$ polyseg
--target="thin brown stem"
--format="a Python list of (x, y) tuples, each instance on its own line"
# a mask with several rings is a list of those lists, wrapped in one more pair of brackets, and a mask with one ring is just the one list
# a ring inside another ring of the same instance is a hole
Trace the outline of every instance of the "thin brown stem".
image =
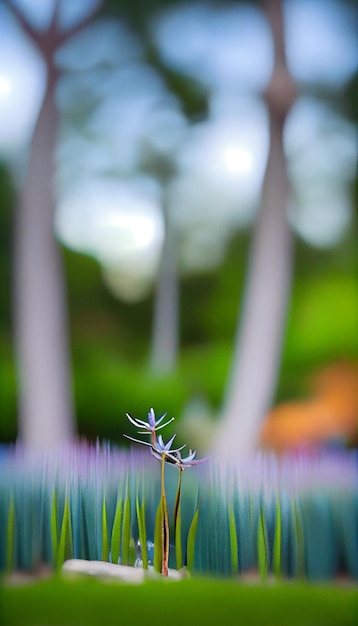
[(177, 490), (175, 503), (174, 510), (174, 532), (175, 532), (177, 524), (179, 508), (180, 504), (181, 493), (182, 477), (183, 470), (179, 467), (179, 473)]
[(169, 548), (169, 531), (168, 512), (166, 496), (165, 487), (165, 456), (163, 453), (161, 464), (161, 491), (162, 513), (162, 575), (166, 577), (168, 576)]

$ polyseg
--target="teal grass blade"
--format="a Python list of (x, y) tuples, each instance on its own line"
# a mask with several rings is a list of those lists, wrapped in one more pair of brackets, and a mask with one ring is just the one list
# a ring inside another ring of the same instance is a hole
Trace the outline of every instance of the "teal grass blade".
[[(305, 537), (305, 569), (307, 577), (311, 580), (330, 580), (338, 569), (338, 564), (337, 543), (333, 521), (332, 508), (335, 505), (330, 506), (326, 496), (315, 494), (315, 496), (305, 496), (301, 505), (301, 511), (304, 539)], [(326, 548), (330, 545), (330, 549)]]
[(57, 570), (59, 570), (63, 564), (65, 560), (72, 558), (73, 554), (73, 547), (72, 536), (71, 521), (69, 500), (67, 494), (65, 497), (65, 503), (58, 547), (57, 554), (57, 563), (56, 561)]
[(102, 561), (109, 561), (109, 547), (108, 530), (107, 517), (106, 500), (104, 495), (102, 505)]
[(276, 503), (275, 528), (274, 540), (273, 553), (273, 571), (276, 577), (280, 578), (282, 575), (281, 556), (282, 544), (282, 524), (281, 505), (280, 498), (277, 496)]
[(183, 560), (182, 537), (181, 507), (181, 496), (182, 476), (183, 472), (179, 470), (178, 482), (175, 501), (174, 510), (174, 524), (175, 546), (176, 567), (179, 571), (183, 566)]
[(238, 573), (239, 568), (238, 551), (238, 543), (236, 522), (235, 515), (234, 504), (232, 500), (228, 505), (228, 512), (229, 532), (230, 538), (231, 560), (231, 568), (234, 575)]
[(138, 490), (137, 489), (136, 500), (136, 509), (138, 528), (139, 539), (141, 550), (141, 556), (142, 566), (144, 570), (148, 569), (147, 539), (146, 529), (145, 500), (144, 495), (142, 496), (142, 500), (140, 503)]
[(58, 525), (57, 518), (58, 520), (57, 501), (57, 497), (56, 490), (54, 490), (52, 495), (51, 502), (50, 526), (51, 528), (51, 539), (52, 561), (55, 566), (57, 562), (58, 542)]
[(153, 561), (154, 571), (161, 574), (162, 566), (162, 538), (163, 516), (163, 503), (161, 497), (159, 504), (157, 508), (155, 519), (154, 538), (154, 556)]
[(8, 572), (14, 570), (15, 560), (15, 509), (14, 500), (11, 496), (9, 503), (7, 521), (6, 544), (6, 569)]
[(291, 506), (292, 520), (292, 531), (293, 557), (293, 565), (294, 569), (293, 572), (296, 578), (301, 579), (305, 578), (305, 549), (304, 530), (301, 513), (300, 506), (297, 500), (292, 502)]
[(195, 512), (189, 529), (187, 541), (187, 567), (190, 572), (194, 571), (195, 557), (195, 545), (199, 513), (199, 508), (197, 508)]
[(122, 525), (123, 506), (123, 502), (122, 498), (118, 498), (116, 506), (114, 520), (112, 529), (111, 544), (111, 558), (112, 562), (116, 564), (119, 563), (120, 557), (121, 547)]
[(265, 519), (264, 510), (261, 506), (259, 515), (257, 533), (257, 543), (258, 565), (259, 572), (261, 580), (265, 581), (267, 577), (268, 569), (269, 558), (268, 549), (268, 542), (267, 529)]
[(123, 520), (122, 543), (122, 564), (126, 565), (130, 564), (131, 538), (131, 500), (128, 486), (127, 488), (126, 498), (124, 504)]

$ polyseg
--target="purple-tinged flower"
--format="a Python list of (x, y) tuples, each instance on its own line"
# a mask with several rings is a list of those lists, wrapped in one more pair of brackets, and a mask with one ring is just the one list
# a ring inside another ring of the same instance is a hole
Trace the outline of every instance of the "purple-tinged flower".
[(165, 444), (161, 435), (157, 436), (155, 443), (151, 447), (151, 451), (154, 457), (160, 461), (164, 455), (166, 461), (173, 463), (176, 463), (176, 455), (180, 455), (180, 451), (186, 446), (184, 445), (176, 449), (171, 449), (172, 444), (177, 434), (174, 434), (169, 441)]
[(124, 433), (123, 436), (132, 441), (140, 444), (148, 446), (152, 448), (153, 446), (154, 445), (150, 442), (146, 442), (146, 441), (139, 440), (128, 435)]
[(189, 453), (188, 456), (183, 458), (181, 455), (180, 450), (175, 452), (176, 459), (175, 463), (181, 471), (183, 471), (188, 468), (194, 466), (198, 465), (205, 462), (210, 459), (207, 457), (200, 459), (195, 459), (196, 455), (196, 451), (189, 449)]
[(162, 429), (174, 420), (174, 417), (173, 417), (165, 423), (161, 424), (167, 414), (166, 412), (156, 421), (154, 409), (152, 407), (148, 413), (148, 422), (135, 418), (133, 418), (130, 414), (126, 413), (126, 415), (130, 422), (138, 428), (142, 429), (144, 430), (136, 431), (140, 434), (150, 434), (152, 438), (152, 442), (154, 446), (156, 431)]
[(180, 454), (180, 451), (186, 446), (184, 445), (177, 449), (171, 449), (171, 447), (176, 435), (174, 434), (169, 441), (165, 444), (161, 435), (160, 434), (157, 438), (154, 434), (155, 438), (154, 442), (148, 442), (136, 439), (126, 434), (123, 435), (130, 440), (143, 445), (149, 446), (154, 457), (161, 461), (163, 454), (171, 463), (176, 463), (177, 457), (174, 455)]
[(157, 460), (164, 461), (175, 465), (182, 471), (187, 468), (207, 461), (207, 458), (195, 460), (196, 455), (196, 451), (189, 450), (188, 456), (183, 458), (180, 453), (186, 446), (185, 444), (177, 449), (172, 449), (172, 445), (176, 435), (174, 434), (166, 444), (161, 435), (157, 436), (156, 431), (166, 426), (174, 420), (174, 417), (162, 425), (162, 422), (167, 415), (165, 412), (157, 421), (152, 407), (148, 414), (148, 422), (134, 418), (130, 414), (126, 413), (127, 417), (131, 423), (142, 430), (136, 431), (140, 434), (148, 434), (152, 437), (149, 442), (136, 439), (126, 434), (123, 435), (130, 440), (143, 445), (149, 446), (152, 454)]

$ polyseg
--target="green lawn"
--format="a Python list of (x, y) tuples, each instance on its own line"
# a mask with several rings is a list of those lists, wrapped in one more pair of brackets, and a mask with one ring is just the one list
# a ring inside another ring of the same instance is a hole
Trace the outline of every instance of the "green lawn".
[(299, 583), (245, 584), (230, 580), (193, 578), (180, 581), (148, 581), (140, 586), (120, 583), (103, 583), (92, 579), (69, 581), (52, 579), (21, 586), (1, 586), (0, 626), (117, 626), (134, 626), (138, 624), (165, 626), (184, 624), (191, 626), (231, 625), (236, 626), (358, 626), (358, 586), (314, 585)]

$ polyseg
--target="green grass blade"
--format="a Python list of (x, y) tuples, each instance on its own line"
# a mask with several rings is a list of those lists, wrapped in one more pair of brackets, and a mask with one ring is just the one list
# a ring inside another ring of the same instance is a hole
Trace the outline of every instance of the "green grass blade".
[(107, 517), (106, 502), (105, 497), (103, 497), (102, 510), (102, 561), (109, 561), (109, 543), (108, 534)]
[(66, 559), (72, 558), (73, 552), (72, 534), (70, 512), (70, 507), (68, 497), (66, 496), (62, 523), (61, 528), (60, 537), (58, 546), (56, 563), (58, 571)]
[(176, 566), (179, 571), (183, 566), (183, 553), (182, 548), (181, 525), (181, 505), (179, 501), (176, 508), (175, 531), (175, 548), (176, 562)]
[(199, 509), (197, 508), (195, 512), (189, 529), (187, 541), (187, 567), (189, 571), (192, 571), (194, 567), (195, 549), (195, 543), (197, 527), (198, 523)]
[(148, 569), (147, 544), (146, 526), (145, 519), (145, 502), (144, 497), (141, 505), (139, 499), (138, 493), (137, 492), (136, 501), (136, 509), (138, 525), (140, 546), (141, 546), (141, 557), (143, 569)]
[(303, 524), (299, 507), (297, 502), (292, 502), (292, 511), (294, 534), (296, 569), (295, 573), (297, 578), (301, 579), (305, 577), (305, 558), (304, 535)]
[(162, 537), (163, 515), (163, 504), (161, 498), (156, 513), (155, 523), (154, 536), (154, 554), (153, 561), (154, 571), (161, 574), (162, 568)]
[(129, 552), (128, 563), (130, 566), (134, 566), (137, 556), (136, 545), (133, 537), (130, 537), (129, 546)]
[(174, 509), (174, 526), (175, 544), (176, 566), (178, 570), (182, 568), (183, 564), (182, 538), (181, 533), (181, 497), (182, 475), (183, 474), (182, 470), (179, 470), (178, 482), (176, 495)]
[(268, 569), (268, 547), (267, 532), (263, 509), (261, 506), (260, 510), (258, 523), (257, 538), (258, 564), (259, 573), (262, 581), (266, 580)]
[(275, 529), (273, 551), (273, 571), (276, 577), (280, 578), (282, 576), (281, 557), (282, 535), (282, 525), (281, 504), (278, 496), (276, 504)]
[(123, 514), (123, 502), (121, 498), (117, 500), (117, 501), (112, 531), (111, 542), (111, 557), (112, 563), (116, 564), (119, 562), (121, 542), (122, 512)]
[(52, 557), (54, 566), (57, 562), (58, 538), (57, 505), (57, 497), (56, 490), (54, 490), (52, 495), (51, 504), (51, 516), (50, 520), (51, 540)]
[(15, 563), (15, 506), (13, 497), (11, 497), (9, 504), (7, 522), (6, 547), (6, 569), (8, 572), (14, 569)]
[(238, 544), (236, 524), (235, 517), (234, 508), (232, 502), (228, 506), (229, 535), (230, 539), (231, 559), (232, 574), (237, 574), (239, 569), (238, 556)]
[(130, 565), (130, 553), (131, 531), (131, 526), (130, 522), (131, 514), (130, 497), (128, 493), (127, 494), (124, 506), (123, 521), (123, 525), (122, 556), (122, 564), (126, 565)]

